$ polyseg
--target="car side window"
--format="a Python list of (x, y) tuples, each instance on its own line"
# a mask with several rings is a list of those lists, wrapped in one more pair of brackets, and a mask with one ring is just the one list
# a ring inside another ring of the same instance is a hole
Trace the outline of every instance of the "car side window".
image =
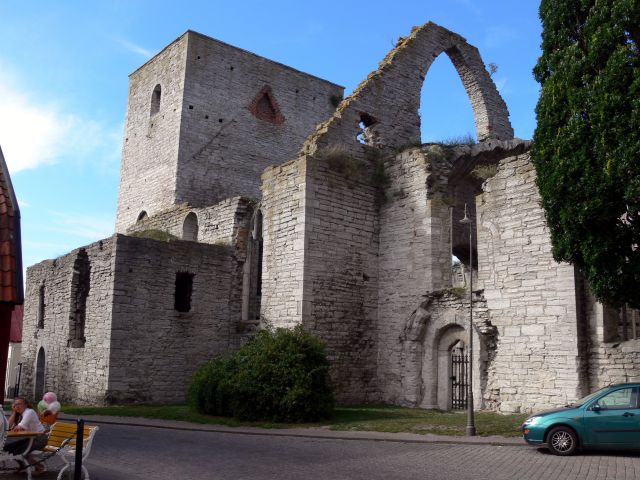
[(605, 410), (624, 409), (633, 409), (637, 408), (637, 398), (636, 389), (632, 387), (617, 390), (601, 398), (597, 402), (601, 409)]

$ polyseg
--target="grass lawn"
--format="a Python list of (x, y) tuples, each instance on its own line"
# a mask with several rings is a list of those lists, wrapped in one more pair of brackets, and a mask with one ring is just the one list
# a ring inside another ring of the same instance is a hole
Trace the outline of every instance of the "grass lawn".
[[(460, 436), (465, 434), (466, 412), (446, 412), (431, 410), (414, 409), (391, 406), (341, 406), (336, 408), (333, 418), (324, 422), (301, 424), (287, 424), (267, 422), (246, 422), (227, 417), (219, 417), (200, 414), (193, 411), (186, 405), (171, 405), (159, 406), (137, 405), (131, 406), (89, 407), (65, 406), (62, 412), (73, 415), (104, 415), (187, 421), (204, 424), (213, 424), (229, 426), (247, 426), (267, 428), (316, 427), (327, 427), (332, 430), (351, 431), (404, 432), (422, 434), (428, 433)], [(512, 437), (522, 435), (518, 428), (526, 416), (522, 414), (514, 415), (503, 415), (487, 412), (476, 412), (476, 425), (478, 436), (498, 435)]]

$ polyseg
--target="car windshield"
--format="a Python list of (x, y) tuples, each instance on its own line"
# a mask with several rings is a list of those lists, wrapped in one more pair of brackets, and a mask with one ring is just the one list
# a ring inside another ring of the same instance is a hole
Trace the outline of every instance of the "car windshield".
[(604, 387), (580, 399), (573, 403), (566, 405), (568, 406), (575, 407), (580, 406), (588, 402), (609, 388), (610, 387)]

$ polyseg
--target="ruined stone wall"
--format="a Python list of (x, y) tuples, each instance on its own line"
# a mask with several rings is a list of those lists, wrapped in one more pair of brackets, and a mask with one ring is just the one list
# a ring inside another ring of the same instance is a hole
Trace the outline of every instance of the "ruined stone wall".
[(266, 169), (262, 176), (263, 245), (262, 298), (261, 314), (267, 323), (279, 327), (290, 327), (302, 323), (304, 266), (305, 256), (307, 192), (306, 188), (307, 164), (305, 157), (284, 164)]
[(327, 159), (307, 160), (305, 238), (304, 295), (303, 324), (307, 329), (327, 342), (329, 358), (332, 364), (332, 377), (340, 401), (353, 403), (378, 400), (375, 373), (375, 353), (378, 283), (378, 225), (377, 198), (379, 191), (373, 177), (373, 165), (338, 155)]
[[(175, 196), (175, 175), (178, 158), (180, 128), (182, 120), (182, 114), (185, 69), (187, 50), (187, 37), (183, 35), (164, 49), (156, 56), (129, 76), (129, 95), (122, 156), (116, 225), (116, 232), (124, 232), (128, 226), (134, 224), (142, 211), (146, 211), (148, 215), (153, 215), (173, 205)], [(151, 113), (152, 96), (156, 85), (160, 85), (161, 91), (159, 110), (156, 114)]]
[[(109, 373), (109, 358), (111, 346), (111, 317), (113, 301), (114, 255), (114, 236), (71, 252), (54, 260), (43, 261), (27, 269), (22, 351), (23, 369), (22, 373), (21, 392), (34, 400), (36, 359), (40, 347), (44, 349), (46, 362), (44, 391), (52, 390), (56, 392), (61, 403), (103, 404)], [(74, 292), (81, 286), (73, 284), (74, 276), (74, 262), (85, 256), (89, 269), (88, 282), (84, 307), (84, 341), (73, 342), (70, 328), (76, 318), (74, 304)], [(38, 328), (39, 320), (42, 328)]]
[(147, 230), (161, 230), (181, 239), (183, 238), (184, 225), (186, 217), (191, 213), (195, 213), (197, 220), (197, 241), (203, 243), (235, 245), (240, 229), (248, 230), (254, 209), (255, 203), (242, 197), (236, 197), (231, 199), (227, 199), (213, 206), (202, 208), (196, 208), (186, 204), (181, 204), (165, 210), (155, 215), (139, 221), (127, 228), (128, 235)]
[(449, 237), (449, 207), (446, 202), (448, 162), (441, 147), (428, 147), (424, 150), (417, 148), (405, 151), (385, 162), (385, 173), (388, 183), (385, 187), (385, 197), (380, 209), (378, 322), (378, 379), (385, 402), (409, 404), (417, 402), (406, 396), (413, 389), (406, 386), (406, 366), (403, 362), (404, 346), (398, 339), (414, 311), (421, 303), (425, 294), (451, 286), (451, 259)]
[(327, 342), (333, 380), (340, 400), (348, 403), (376, 400), (375, 369), (375, 323), (377, 304), (377, 190), (372, 181), (372, 166), (347, 157), (337, 155), (331, 158), (315, 159), (304, 157), (280, 166), (267, 169), (263, 175), (264, 255), (262, 316), (267, 323), (277, 326), (290, 326), (301, 323), (311, 332)]
[[(217, 354), (228, 351), (233, 344), (231, 337), (235, 332), (230, 316), (239, 314), (239, 306), (230, 303), (230, 291), (234, 273), (233, 250), (229, 247), (178, 241), (164, 242), (118, 235), (115, 246), (115, 265), (113, 273), (115, 287), (111, 338), (112, 344), (109, 354), (110, 372), (106, 399), (110, 403), (150, 402), (157, 403), (184, 403), (186, 389), (196, 368)], [(175, 310), (176, 272), (187, 272), (193, 275), (190, 311), (183, 312)]]
[(497, 327), (497, 353), (490, 367), (485, 400), (489, 406), (503, 412), (529, 411), (565, 404), (578, 398), (581, 393), (575, 282), (573, 266), (555, 263), (552, 257), (550, 240), (535, 181), (535, 171), (528, 153), (506, 157), (499, 162), (496, 174), (485, 182), (483, 193), (477, 197), (479, 288), (483, 288), (492, 324)]
[(189, 32), (183, 112), (177, 180), (176, 202), (187, 202), (198, 207), (209, 205), (230, 197), (241, 195), (260, 199), (260, 175), (267, 166), (282, 163), (295, 157), (304, 140), (320, 122), (330, 117), (343, 93), (343, 88), (326, 81), (194, 32)]

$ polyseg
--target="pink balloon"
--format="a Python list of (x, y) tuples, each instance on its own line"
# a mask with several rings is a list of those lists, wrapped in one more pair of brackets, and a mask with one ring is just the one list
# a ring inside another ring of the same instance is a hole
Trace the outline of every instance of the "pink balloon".
[(57, 401), (57, 397), (55, 393), (53, 392), (48, 392), (44, 394), (43, 399), (45, 402), (49, 404)]

